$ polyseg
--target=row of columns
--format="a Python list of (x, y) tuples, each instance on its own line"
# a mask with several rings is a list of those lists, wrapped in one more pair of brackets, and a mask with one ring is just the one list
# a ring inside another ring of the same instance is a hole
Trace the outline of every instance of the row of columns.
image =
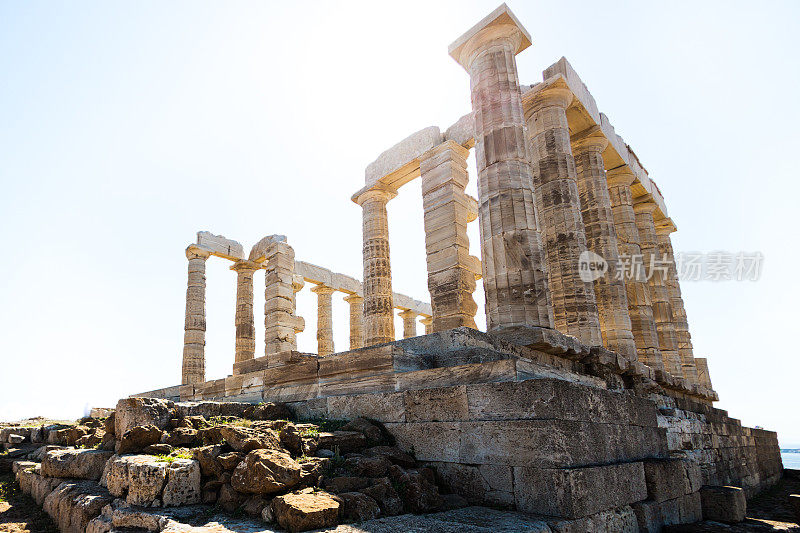
[[(499, 16), (471, 30), (451, 47), (451, 54), (470, 75), (478, 176), (479, 208), (488, 331), (523, 325), (556, 328), (590, 346), (602, 345), (621, 354), (695, 383), (701, 383), (693, 356), (669, 238), (670, 229), (654, 220), (655, 203), (650, 198), (634, 198), (631, 187), (636, 177), (627, 166), (606, 170), (603, 153), (609, 143), (597, 126), (570, 136), (567, 112), (575, 97), (562, 79), (528, 92), (523, 103), (514, 55), (530, 44), (529, 37), (512, 16)], [(603, 257), (610, 270), (593, 282), (580, 275), (582, 258)], [(674, 263), (665, 272), (652, 266), (661, 255)], [(636, 263), (627, 267), (625, 279), (616, 271), (622, 257)]]
[[(276, 242), (268, 248), (263, 263), (244, 260), (236, 261), (230, 268), (237, 273), (235, 324), (235, 363), (247, 361), (255, 358), (255, 334), (253, 300), (253, 278), (256, 271), (265, 269), (265, 355), (297, 349), (296, 335), (304, 330), (304, 320), (295, 315), (296, 295), (304, 286), (304, 279), (294, 274), (294, 251), (286, 242)], [(182, 378), (182, 385), (205, 382), (205, 299), (206, 287), (205, 264), (211, 252), (193, 244), (187, 249), (188, 269)], [(317, 295), (317, 342), (319, 355), (329, 355), (334, 353), (332, 314), (332, 295), (337, 289), (318, 283), (310, 290)], [(349, 305), (350, 331), (350, 350), (364, 347), (364, 297), (349, 292), (344, 299)], [(428, 334), (433, 318), (405, 308), (399, 315), (403, 320), (405, 338), (416, 336), (416, 319), (421, 316)]]

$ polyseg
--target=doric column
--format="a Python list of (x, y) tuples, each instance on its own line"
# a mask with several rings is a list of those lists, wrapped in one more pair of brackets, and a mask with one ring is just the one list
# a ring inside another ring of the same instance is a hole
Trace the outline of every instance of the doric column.
[(546, 255), (555, 327), (564, 333), (574, 336), (585, 344), (592, 346), (603, 344), (597, 306), (593, 283), (580, 278), (580, 257), (587, 249), (586, 238), (579, 197), (575, 164), (571, 150), (566, 110), (574, 98), (567, 88), (551, 87), (535, 92), (526, 103), (526, 115), (532, 150), (533, 176), (539, 221)]
[(317, 331), (318, 355), (322, 356), (334, 353), (333, 329), (332, 324), (332, 294), (336, 291), (333, 288), (320, 284), (310, 290), (317, 294), (318, 305), (317, 322)]
[(403, 337), (408, 338), (417, 336), (416, 327), (416, 319), (419, 314), (415, 311), (409, 309), (409, 310), (400, 311), (399, 315), (403, 321), (404, 333)]
[(351, 294), (343, 298), (350, 305), (350, 350), (354, 350), (364, 346), (363, 337), (363, 297), (356, 294)]
[(604, 346), (632, 360), (637, 360), (635, 341), (633, 337), (624, 280), (616, 274), (619, 258), (617, 240), (602, 153), (608, 143), (604, 136), (591, 134), (572, 139), (572, 145), (577, 171), (577, 184), (580, 198), (581, 212), (584, 225), (588, 250), (598, 255), (606, 261), (608, 270), (593, 282)]
[(253, 280), (254, 272), (261, 269), (261, 265), (248, 261), (238, 261), (230, 268), (237, 273), (237, 283), (235, 323), (235, 362), (246, 361), (255, 358), (255, 334), (253, 304)]
[(370, 346), (395, 340), (388, 225), (387, 202), (396, 196), (397, 191), (381, 188), (374, 188), (361, 194), (355, 201), (363, 208), (363, 267), (364, 346)]
[(660, 350), (665, 369), (675, 377), (683, 377), (682, 366), (678, 352), (678, 348), (672, 314), (672, 309), (669, 298), (662, 258), (659, 256), (653, 214), (657, 207), (653, 201), (637, 201), (634, 205), (636, 224), (639, 231), (641, 252), (645, 269), (649, 276), (648, 285), (650, 292), (653, 316), (657, 331)]
[(423, 201), (429, 291), (433, 310), (433, 331), (441, 331), (462, 326), (476, 328), (474, 317), (478, 309), (472, 295), (476, 287), (475, 276), (479, 267), (479, 260), (469, 255), (469, 240), (467, 234), (467, 225), (470, 208), (470, 199), (464, 191), (468, 181), (466, 158), (470, 151), (453, 141), (447, 141), (423, 155), (420, 163)]
[(206, 323), (205, 306), (206, 279), (205, 272), (205, 262), (211, 253), (195, 245), (190, 245), (185, 252), (188, 260), (188, 277), (186, 297), (184, 345), (182, 364), (182, 384), (196, 384), (205, 382), (205, 361), (204, 354)]
[(433, 317), (422, 316), (424, 317), (420, 319), (420, 323), (424, 325), (425, 329), (425, 335), (433, 333), (433, 326), (432, 328), (433, 321)]
[(302, 318), (295, 315), (294, 266), (294, 250), (284, 241), (274, 241), (269, 244), (265, 253), (266, 259), (264, 263), (265, 275), (265, 354), (268, 355), (291, 350), (296, 350), (296, 332), (304, 330), (304, 322)]
[(478, 174), (479, 218), (481, 237), (482, 271), (486, 302), (487, 327), (490, 332), (505, 327), (526, 325), (552, 328), (553, 324), (543, 248), (537, 227), (529, 152), (525, 136), (525, 127), (515, 55), (530, 45), (530, 36), (504, 4), (451, 45), (449, 52), (469, 73), (476, 145), (476, 161)]
[(630, 186), (635, 181), (635, 175), (626, 167), (621, 167), (607, 171), (608, 186), (616, 233), (621, 268), (625, 283), (631, 323), (639, 361), (657, 370), (663, 370), (664, 366), (659, 346), (658, 334), (654, 320), (649, 289), (642, 261), (642, 254)]
[(681, 291), (670, 234), (677, 229), (671, 219), (663, 219), (656, 222), (656, 235), (659, 255), (665, 259), (668, 265), (668, 270), (665, 282), (667, 288), (669, 301), (671, 305), (673, 326), (675, 331), (678, 352), (683, 371), (683, 376), (692, 383), (702, 384), (698, 377), (698, 369), (696, 365), (688, 322)]

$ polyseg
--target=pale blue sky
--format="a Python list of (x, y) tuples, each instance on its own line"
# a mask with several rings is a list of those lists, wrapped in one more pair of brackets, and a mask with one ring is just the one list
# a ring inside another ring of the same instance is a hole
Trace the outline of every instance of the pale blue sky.
[[(363, 184), (363, 170), (382, 150), (429, 124), (445, 128), (470, 109), (468, 76), (447, 54), (447, 45), (495, 7), (497, 2), (290, 3), (264, 2), (0, 2), (0, 220), (7, 260), (0, 264), (0, 419), (40, 414), (77, 417), (87, 405), (113, 405), (118, 397), (179, 382), (186, 273), (185, 247), (201, 228), (237, 239), (247, 248), (265, 234), (286, 233), (299, 258), (361, 277), (361, 210), (348, 197)], [(796, 202), (800, 192), (795, 155), (800, 148), (799, 4), (795, 2), (510, 2), (535, 44), (517, 57), (522, 84), (541, 80), (541, 71), (564, 54), (660, 187), (680, 231), (673, 236), (676, 251), (761, 251), (766, 259), (761, 281), (682, 284), (696, 355), (708, 357), (720, 407), (749, 424), (778, 430), (782, 446), (800, 446), (797, 382), (800, 377), (797, 342), (798, 265)], [(427, 299), (419, 184), (410, 184), (389, 207), (395, 291)], [(208, 379), (227, 376), (233, 359), (235, 278), (222, 259), (208, 264)], [(300, 349), (315, 350), (314, 300), (304, 291), (299, 307), (307, 322)], [(347, 348), (346, 305), (336, 298), (336, 348)], [(255, 285), (259, 351), (263, 349), (263, 277)]]

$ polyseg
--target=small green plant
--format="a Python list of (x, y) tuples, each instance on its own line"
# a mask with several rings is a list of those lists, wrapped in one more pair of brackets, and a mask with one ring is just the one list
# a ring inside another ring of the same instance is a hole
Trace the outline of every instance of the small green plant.
[(238, 418), (234, 419), (227, 417), (215, 416), (217, 417), (212, 417), (208, 420), (208, 424), (211, 426), (227, 425), (243, 427), (252, 427), (252, 421)]
[(159, 462), (165, 462), (169, 464), (172, 464), (177, 458), (173, 456), (169, 455), (158, 455), (154, 457), (156, 457), (156, 461)]
[(309, 428), (303, 428), (300, 432), (301, 437), (318, 437), (320, 432), (319, 428), (317, 427), (313, 427)]
[(170, 456), (179, 459), (193, 459), (194, 457), (192, 452), (185, 449), (179, 449), (171, 452)]

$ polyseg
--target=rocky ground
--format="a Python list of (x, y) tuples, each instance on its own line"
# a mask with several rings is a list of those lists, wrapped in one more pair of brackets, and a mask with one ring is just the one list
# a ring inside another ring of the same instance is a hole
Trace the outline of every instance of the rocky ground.
[[(39, 419), (0, 428), (0, 514), (0, 532), (69, 532), (106, 533), (135, 530), (156, 532), (209, 533), (296, 531), (314, 530), (341, 533), (406, 531), (547, 532), (576, 531), (560, 520), (470, 506), (429, 469), (395, 446), (393, 438), (380, 423), (364, 419), (348, 421), (315, 420), (291, 421), (292, 414), (281, 404), (175, 404), (158, 400), (122, 399), (116, 412), (106, 419), (86, 418), (70, 424)], [(789, 474), (779, 485), (750, 501), (747, 521), (733, 526), (710, 522), (664, 529), (669, 532), (754, 531), (800, 531), (788, 495), (800, 492), (800, 479)], [(600, 521), (614, 520), (613, 512)], [(13, 466), (19, 485), (9, 472)]]

